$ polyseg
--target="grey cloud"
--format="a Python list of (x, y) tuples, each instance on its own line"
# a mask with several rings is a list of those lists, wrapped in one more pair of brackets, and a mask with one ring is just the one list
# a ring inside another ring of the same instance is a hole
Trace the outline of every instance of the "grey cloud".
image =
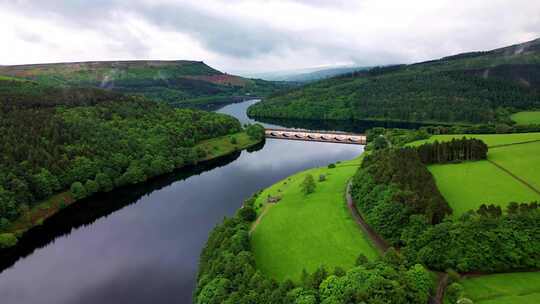
[[(509, 25), (493, 21), (508, 13), (499, 6), (487, 8), (482, 16), (476, 15), (477, 11), (472, 10), (470, 16), (458, 16), (459, 20), (450, 24), (439, 33), (433, 34), (416, 28), (396, 34), (382, 32), (380, 37), (388, 37), (388, 43), (382, 38), (377, 41), (368, 41), (363, 48), (350, 43), (352, 37), (340, 37), (341, 33), (322, 30), (304, 31), (299, 32), (273, 27), (256, 19), (256, 11), (253, 18), (240, 20), (233, 18), (229, 12), (211, 13), (197, 5), (196, 1), (182, 1), (175, 3), (152, 4), (152, 2), (139, 0), (97, 0), (89, 1), (81, 0), (63, 1), (59, 0), (17, 1), (0, 0), (0, 7), (4, 7), (25, 15), (86, 30), (94, 30), (108, 38), (109, 48), (128, 52), (137, 58), (146, 57), (152, 49), (145, 37), (128, 31), (126, 27), (115, 19), (121, 14), (130, 14), (164, 30), (186, 34), (200, 43), (205, 49), (224, 57), (242, 60), (258, 59), (266, 56), (276, 58), (292, 52), (317, 54), (319, 58), (327, 58), (327, 62), (338, 61), (351, 61), (361, 65), (403, 63), (445, 56), (455, 52), (489, 48), (503, 45), (518, 36), (514, 22)], [(354, 6), (362, 5), (363, 1), (327, 0), (290, 0), (288, 1), (322, 9), (347, 9)], [(531, 35), (540, 34), (540, 16), (535, 20), (528, 20), (520, 30), (527, 31)], [(39, 37), (20, 33), (21, 39), (38, 41)], [(518, 20), (515, 11), (511, 20)], [(321, 26), (323, 29), (325, 20), (321, 20)], [(240, 2), (242, 0), (222, 0)]]

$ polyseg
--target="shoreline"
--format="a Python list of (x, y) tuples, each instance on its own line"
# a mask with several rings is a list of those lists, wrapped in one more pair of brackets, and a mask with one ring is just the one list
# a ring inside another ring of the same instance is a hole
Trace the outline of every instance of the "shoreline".
[[(33, 228), (43, 225), (44, 221), (60, 212), (67, 207), (76, 203), (79, 201), (90, 198), (104, 192), (98, 192), (87, 197), (75, 200), (71, 194), (70, 190), (66, 190), (55, 194), (48, 198), (35, 204), (26, 214), (22, 215), (16, 220), (4, 231), (0, 231), (0, 235), (10, 235), (15, 236), (18, 240)], [(185, 164), (182, 166), (174, 168), (173, 172), (187, 167), (191, 165), (195, 166), (227, 156), (233, 153), (245, 150), (257, 145), (264, 141), (264, 138), (260, 140), (253, 140), (243, 131), (238, 133), (226, 135), (201, 141), (192, 148), (200, 147), (208, 153), (203, 157), (199, 159), (193, 164)], [(137, 184), (143, 184), (154, 178), (167, 174), (167, 173), (154, 176), (148, 177), (142, 182)], [(230, 137), (241, 138), (237, 144), (230, 144)], [(17, 243), (4, 248), (0, 248), (0, 251), (15, 247)], [(114, 187), (110, 192), (120, 189), (125, 186)]]

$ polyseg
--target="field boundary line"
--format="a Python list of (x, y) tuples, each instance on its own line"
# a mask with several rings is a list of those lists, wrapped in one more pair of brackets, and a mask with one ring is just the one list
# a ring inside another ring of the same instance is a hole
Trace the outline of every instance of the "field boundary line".
[(538, 140), (533, 140), (521, 142), (511, 143), (507, 144), (503, 144), (491, 146), (488, 147), (489, 149), (496, 148), (506, 147), (516, 145), (527, 144), (531, 143), (540, 142), (540, 139), (536, 139)]
[(493, 161), (488, 159), (487, 161), (494, 165), (498, 168), (506, 173), (523, 184), (530, 189), (539, 195), (540, 195), (540, 191), (530, 184), (525, 180), (512, 173), (512, 172), (507, 169), (499, 164)]
[(358, 225), (365, 234), (369, 237), (373, 244), (379, 252), (379, 253), (383, 254), (390, 246), (376, 231), (367, 224), (358, 210), (355, 205), (350, 192), (350, 188), (352, 183), (350, 180), (347, 184), (346, 193), (346, 200), (347, 206), (351, 213), (353, 218)]

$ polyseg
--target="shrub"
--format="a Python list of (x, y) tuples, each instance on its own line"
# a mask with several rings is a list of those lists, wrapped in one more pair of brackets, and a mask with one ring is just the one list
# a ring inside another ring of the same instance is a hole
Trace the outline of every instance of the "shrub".
[(85, 188), (87, 192), (87, 195), (91, 195), (98, 192), (99, 191), (99, 187), (98, 183), (93, 180), (87, 180), (85, 184)]
[(241, 218), (245, 221), (250, 222), (254, 221), (256, 219), (257, 215), (255, 211), (252, 207), (248, 206), (245, 206), (240, 209), (239, 210), (239, 214)]
[(75, 200), (78, 200), (86, 197), (87, 195), (87, 193), (85, 187), (79, 182), (75, 182), (71, 185), (70, 190), (72, 195)]
[(15, 246), (17, 243), (17, 238), (11, 233), (4, 233), (0, 234), (0, 248), (3, 249)]
[(332, 169), (336, 167), (336, 165), (332, 163), (333, 164), (329, 164), (328, 167), (330, 169)]
[(316, 184), (315, 184), (313, 176), (310, 174), (308, 174), (304, 179), (304, 180), (301, 185), (302, 191), (305, 195), (308, 195), (314, 192), (315, 190)]
[(326, 181), (326, 175), (322, 174), (319, 176), (319, 182), (323, 182)]
[(458, 283), (451, 283), (446, 290), (445, 295), (449, 303), (453, 303), (451, 304), (457, 303), (458, 300), (463, 297), (464, 291), (464, 289), (462, 285)]

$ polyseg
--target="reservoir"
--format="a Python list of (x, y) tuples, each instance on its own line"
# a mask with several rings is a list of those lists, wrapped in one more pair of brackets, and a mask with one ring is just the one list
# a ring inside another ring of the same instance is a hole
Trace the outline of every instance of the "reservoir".
[[(198, 259), (210, 230), (227, 216), (231, 216), (251, 194), (301, 170), (353, 158), (363, 152), (363, 146), (268, 139), (263, 145), (194, 167), (181, 169), (143, 184), (122, 188), (109, 193), (94, 196), (68, 207), (23, 237), (16, 248), (0, 255), (0, 304), (14, 304), (131, 303), (190, 303), (196, 279)], [(217, 111), (235, 116), (243, 123), (253, 123), (245, 114), (247, 107), (258, 101), (252, 100), (226, 106)], [(281, 128), (283, 125), (269, 123), (264, 126)]]

